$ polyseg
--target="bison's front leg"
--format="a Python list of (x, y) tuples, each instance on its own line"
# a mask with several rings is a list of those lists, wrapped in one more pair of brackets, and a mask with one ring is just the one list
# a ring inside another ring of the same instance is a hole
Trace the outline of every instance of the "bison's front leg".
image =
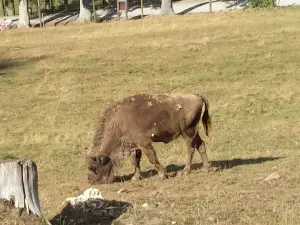
[(158, 160), (156, 153), (152, 145), (149, 145), (143, 148), (143, 149), (148, 158), (151, 164), (152, 163), (154, 165), (158, 172), (159, 176), (162, 180), (166, 179), (166, 175), (164, 167), (162, 166)]
[(135, 152), (135, 155), (132, 162), (135, 167), (135, 170), (133, 175), (131, 179), (132, 180), (141, 180), (142, 178), (140, 167), (140, 162), (142, 154), (142, 151), (139, 149), (138, 148)]

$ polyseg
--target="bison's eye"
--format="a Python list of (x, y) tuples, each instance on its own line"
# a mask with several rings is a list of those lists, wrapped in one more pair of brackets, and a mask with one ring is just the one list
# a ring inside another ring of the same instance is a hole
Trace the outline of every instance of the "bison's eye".
[(90, 157), (90, 159), (93, 159), (91, 160), (96, 161), (96, 157)]
[(95, 174), (97, 174), (96, 171), (97, 170), (96, 167), (88, 167), (89, 171), (90, 171)]
[(110, 158), (107, 156), (101, 156), (100, 159), (100, 164), (104, 166), (108, 164), (110, 162)]

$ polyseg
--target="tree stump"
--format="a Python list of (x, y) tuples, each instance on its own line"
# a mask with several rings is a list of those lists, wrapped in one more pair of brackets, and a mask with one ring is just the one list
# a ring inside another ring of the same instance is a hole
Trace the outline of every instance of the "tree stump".
[(26, 208), (27, 213), (35, 215), (35, 216), (44, 218), (47, 223), (49, 223), (43, 216), (42, 212), (41, 212), (38, 194), (38, 179), (37, 166), (33, 161), (24, 159), (19, 159), (13, 160), (0, 161), (0, 198), (8, 200), (13, 202), (15, 207), (19, 209), (23, 209)]

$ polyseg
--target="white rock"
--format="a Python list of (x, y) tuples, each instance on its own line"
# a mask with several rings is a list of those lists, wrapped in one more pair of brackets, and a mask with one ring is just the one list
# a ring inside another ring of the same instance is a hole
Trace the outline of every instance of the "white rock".
[(149, 204), (148, 203), (145, 203), (141, 206), (145, 208), (149, 207)]
[(216, 220), (214, 217), (210, 216), (207, 218), (208, 221), (213, 223), (217, 221)]
[(275, 172), (271, 174), (262, 181), (267, 181), (276, 180), (280, 178), (281, 176), (276, 172)]
[(119, 194), (120, 194), (124, 192), (127, 192), (127, 189), (126, 188), (122, 188), (116, 192)]
[(76, 197), (71, 197), (66, 199), (66, 201), (70, 202), (71, 205), (74, 205), (78, 203), (79, 202), (84, 202), (91, 198), (98, 199), (103, 199), (103, 198), (100, 191), (98, 189), (94, 188), (90, 187), (92, 188), (87, 189), (84, 193)]

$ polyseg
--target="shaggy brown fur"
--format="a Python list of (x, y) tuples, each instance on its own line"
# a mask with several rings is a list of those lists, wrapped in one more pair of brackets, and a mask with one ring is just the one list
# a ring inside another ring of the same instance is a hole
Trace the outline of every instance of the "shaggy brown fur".
[(196, 129), (201, 117), (203, 104), (206, 106), (202, 117), (202, 121), (206, 135), (208, 136), (211, 125), (211, 119), (209, 113), (209, 102), (203, 95), (185, 94), (159, 95), (137, 94), (126, 98), (112, 105), (105, 110), (95, 134), (93, 141), (92, 151), (88, 154), (87, 161), (90, 172), (89, 179), (89, 183), (110, 183), (114, 181), (113, 168), (113, 159), (119, 156), (134, 156), (134, 161), (135, 171), (132, 179), (141, 179), (140, 164), (140, 160), (142, 152), (146, 154), (150, 162), (155, 166), (158, 171), (159, 175), (162, 179), (166, 178), (165, 172), (156, 155), (152, 142), (159, 142), (168, 143), (182, 135), (186, 141), (188, 152), (184, 173), (188, 173), (191, 169), (191, 161), (196, 148), (200, 154), (203, 162), (203, 168), (208, 170), (209, 164), (205, 148), (205, 143), (200, 137)]

